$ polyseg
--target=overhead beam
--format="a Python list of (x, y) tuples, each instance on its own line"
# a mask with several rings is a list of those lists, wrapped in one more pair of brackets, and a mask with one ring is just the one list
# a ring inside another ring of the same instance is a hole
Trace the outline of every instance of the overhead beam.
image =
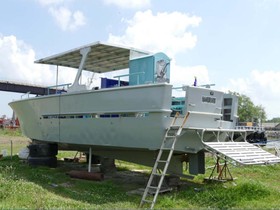
[(6, 81), (0, 81), (0, 91), (14, 92), (17, 93), (25, 93), (29, 92), (30, 94), (39, 95), (43, 95), (54, 94), (56, 93), (56, 89), (49, 89), (49, 91), (47, 87), (42, 87), (31, 85), (26, 84), (22, 84)]

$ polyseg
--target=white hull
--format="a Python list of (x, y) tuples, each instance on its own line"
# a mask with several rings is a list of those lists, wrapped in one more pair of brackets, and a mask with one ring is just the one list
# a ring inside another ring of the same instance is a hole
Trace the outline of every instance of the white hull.
[(95, 146), (124, 148), (147, 149), (155, 150), (160, 147), (166, 129), (170, 123), (171, 85), (165, 84), (153, 84), (147, 85), (105, 89), (83, 92), (38, 97), (12, 102), (11, 101), (10, 105), (16, 113), (19, 119), (23, 133), (31, 139), (49, 142), (55, 142), (65, 144), (75, 144), (89, 146)]

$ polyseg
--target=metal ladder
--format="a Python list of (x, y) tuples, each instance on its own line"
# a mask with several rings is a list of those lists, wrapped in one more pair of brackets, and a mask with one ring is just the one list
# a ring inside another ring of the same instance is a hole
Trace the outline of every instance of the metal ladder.
[[(177, 139), (177, 137), (181, 134), (182, 128), (184, 125), (189, 115), (189, 113), (185, 116), (181, 125), (177, 126), (175, 123), (179, 115), (177, 112), (171, 124), (167, 130), (164, 137), (162, 144), (159, 151), (154, 165), (150, 176), (146, 187), (141, 200), (140, 207), (141, 208), (146, 203), (151, 204), (150, 209), (154, 209), (153, 208), (155, 204), (166, 174), (169, 165), (172, 157)], [(154, 185), (153, 184), (155, 177), (158, 177), (159, 179), (158, 183)], [(164, 151), (168, 153), (166, 160), (163, 156)], [(153, 191), (153, 195), (148, 196), (150, 191)], [(162, 172), (160, 174), (160, 168), (163, 168)], [(169, 147), (168, 145), (169, 142)]]

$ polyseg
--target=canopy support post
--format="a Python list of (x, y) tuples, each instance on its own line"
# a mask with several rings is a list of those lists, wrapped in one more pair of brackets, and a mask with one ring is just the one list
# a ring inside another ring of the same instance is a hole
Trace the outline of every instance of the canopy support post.
[(57, 64), (56, 75), (56, 95), (58, 91), (58, 66)]
[(91, 50), (91, 48), (89, 47), (85, 47), (87, 48), (84, 48), (80, 50), (80, 55), (81, 53), (82, 57), (77, 74), (76, 73), (76, 77), (72, 86), (70, 88), (69, 86), (69, 91), (79, 91), (84, 90), (86, 89), (85, 85), (81, 85), (79, 84), (79, 80), (81, 76), (83, 68), (84, 68), (85, 62), (88, 56), (88, 54)]

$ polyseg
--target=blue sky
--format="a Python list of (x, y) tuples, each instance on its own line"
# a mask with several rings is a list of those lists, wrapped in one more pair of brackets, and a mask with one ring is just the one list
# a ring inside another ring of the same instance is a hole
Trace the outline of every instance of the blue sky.
[[(236, 0), (232, 1), (218, 0), (205, 1), (199, 0), (175, 0), (171, 1), (163, 0), (41, 0), (10, 0), (1, 2), (0, 13), (0, 80), (8, 80), (45, 85), (53, 85), (55, 81), (55, 70), (51, 67), (34, 64), (34, 60), (58, 53), (96, 41), (100, 41), (131, 46), (154, 52), (164, 52), (172, 58), (171, 71), (171, 83), (178, 87), (183, 84), (191, 85), (196, 75), (199, 84), (216, 83), (215, 89), (226, 91), (231, 90), (249, 96), (255, 104), (264, 106), (269, 118), (280, 117), (279, 105), (280, 101), (280, 0)], [(11, 110), (7, 105), (9, 101), (20, 98), (20, 94), (15, 94), (0, 92), (0, 115), (6, 114), (11, 117)], [(71, 82), (75, 74), (65, 69), (61, 71), (60, 82)]]

